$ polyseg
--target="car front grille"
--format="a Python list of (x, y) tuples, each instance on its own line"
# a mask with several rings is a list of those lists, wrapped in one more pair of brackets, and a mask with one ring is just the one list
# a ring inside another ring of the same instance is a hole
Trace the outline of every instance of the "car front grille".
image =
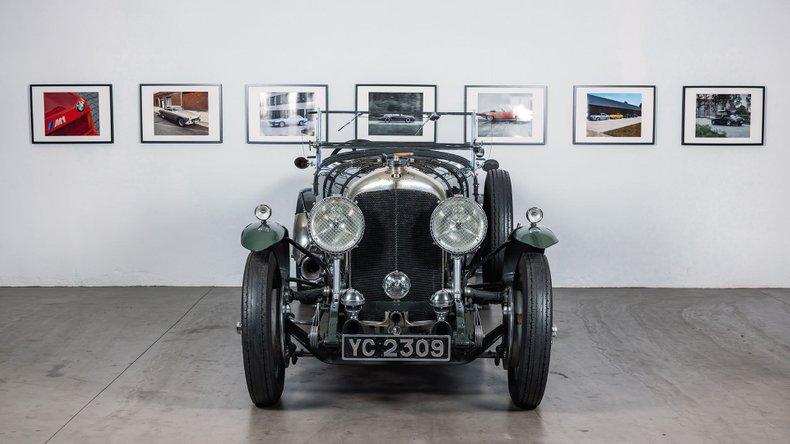
[[(356, 201), (365, 217), (365, 233), (358, 247), (349, 253), (350, 284), (365, 295), (366, 301), (360, 318), (379, 320), (384, 311), (408, 311), (412, 321), (432, 318), (433, 312), (428, 303), (431, 294), (442, 287), (442, 251), (432, 241), (429, 225), (430, 217), (438, 202), (436, 196), (424, 192), (409, 190), (386, 190), (364, 193), (357, 196)], [(385, 276), (396, 269), (407, 274), (411, 282), (411, 290), (399, 303), (393, 301), (385, 294), (382, 285)]]

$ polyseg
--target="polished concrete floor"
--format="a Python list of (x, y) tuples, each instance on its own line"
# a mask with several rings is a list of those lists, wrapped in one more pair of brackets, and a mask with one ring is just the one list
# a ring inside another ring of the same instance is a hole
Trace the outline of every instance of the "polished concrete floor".
[(239, 340), (233, 324), (238, 320), (239, 290), (234, 288), (0, 288), (0, 442), (344, 442), (739, 442), (790, 442), (790, 290), (560, 289), (555, 292), (555, 320), (560, 332), (554, 345), (548, 387), (541, 408), (530, 412), (515, 410), (509, 402), (505, 373), (488, 360), (455, 367), (377, 367), (331, 366), (306, 358), (287, 370), (285, 392), (280, 406), (265, 410), (252, 407), (246, 393)]

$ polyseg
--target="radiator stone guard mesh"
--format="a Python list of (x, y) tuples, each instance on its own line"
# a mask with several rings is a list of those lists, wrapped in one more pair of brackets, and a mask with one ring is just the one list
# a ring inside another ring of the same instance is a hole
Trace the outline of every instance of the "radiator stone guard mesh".
[[(366, 299), (360, 318), (367, 320), (381, 320), (385, 311), (408, 311), (410, 321), (433, 319), (433, 311), (427, 303), (432, 293), (442, 288), (442, 250), (433, 243), (429, 229), (430, 217), (438, 202), (435, 196), (424, 192), (409, 190), (386, 190), (360, 194), (355, 199), (362, 210), (365, 220), (365, 233), (358, 247), (349, 253), (350, 285), (363, 293)], [(396, 269), (407, 274), (411, 281), (411, 291), (399, 302), (391, 300), (384, 292), (382, 285), (385, 276)]]

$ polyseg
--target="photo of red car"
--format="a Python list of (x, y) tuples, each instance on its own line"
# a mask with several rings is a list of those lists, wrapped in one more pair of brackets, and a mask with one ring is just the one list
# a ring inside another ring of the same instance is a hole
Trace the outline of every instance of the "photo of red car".
[(518, 120), (517, 113), (513, 110), (508, 111), (504, 110), (499, 111), (491, 110), (492, 111), (480, 113), (486, 121), (490, 122), (497, 121), (514, 121)]
[(99, 136), (97, 120), (94, 115), (98, 116), (98, 92), (45, 92), (44, 97), (44, 130), (46, 136)]

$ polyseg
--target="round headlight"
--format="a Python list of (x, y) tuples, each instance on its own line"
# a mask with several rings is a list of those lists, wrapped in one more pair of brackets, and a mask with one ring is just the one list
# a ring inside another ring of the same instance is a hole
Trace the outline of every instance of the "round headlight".
[(540, 222), (542, 220), (543, 216), (543, 212), (540, 208), (536, 207), (533, 207), (528, 210), (526, 215), (528, 220), (531, 224), (536, 224)]
[(331, 196), (323, 199), (315, 204), (310, 213), (308, 228), (311, 239), (319, 248), (329, 253), (339, 254), (350, 250), (358, 244), (364, 234), (364, 218), (361, 210), (356, 204), (347, 198), (339, 196)]
[(272, 210), (268, 205), (264, 204), (260, 204), (255, 208), (254, 213), (256, 218), (262, 221), (266, 221), (270, 218), (272, 214)]
[(435, 242), (446, 251), (453, 254), (465, 254), (474, 250), (481, 244), (485, 237), (487, 229), (487, 218), (479, 204), (468, 198), (457, 196), (442, 201), (433, 212), (430, 223), (431, 234)]
[(399, 300), (406, 296), (410, 290), (411, 286), (410, 278), (403, 272), (395, 270), (387, 274), (384, 279), (382, 285), (385, 292), (391, 299)]

